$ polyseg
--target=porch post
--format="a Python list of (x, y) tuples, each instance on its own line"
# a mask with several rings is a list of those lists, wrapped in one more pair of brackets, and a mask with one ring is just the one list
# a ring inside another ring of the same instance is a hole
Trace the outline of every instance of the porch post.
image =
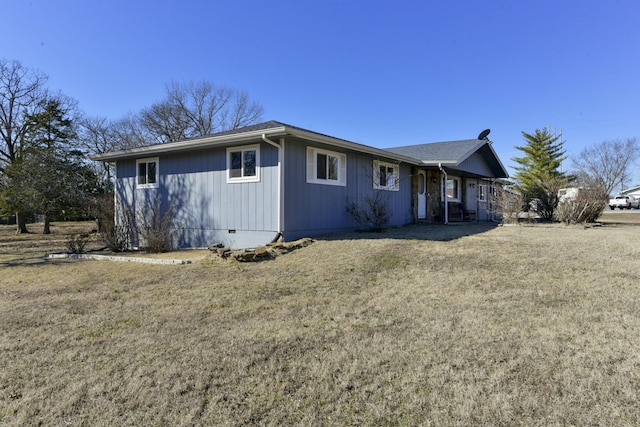
[(413, 204), (412, 208), (413, 216), (413, 222), (414, 224), (418, 222), (419, 201), (418, 194), (418, 186), (419, 186), (418, 182), (419, 176), (417, 167), (412, 167), (412, 194)]
[(442, 166), (440, 162), (439, 164), (439, 168), (442, 173), (444, 176), (444, 178), (441, 183), (442, 199), (444, 202), (444, 224), (447, 225), (448, 223), (448, 210), (447, 189), (447, 185), (448, 177), (447, 173)]

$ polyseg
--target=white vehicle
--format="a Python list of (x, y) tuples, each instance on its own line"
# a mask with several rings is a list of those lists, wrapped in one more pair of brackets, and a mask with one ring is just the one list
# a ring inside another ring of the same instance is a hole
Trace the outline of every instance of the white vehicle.
[(629, 209), (633, 208), (638, 209), (639, 207), (639, 201), (635, 197), (627, 195), (619, 195), (614, 198), (609, 200), (609, 206), (611, 210), (614, 210), (616, 207), (620, 209)]

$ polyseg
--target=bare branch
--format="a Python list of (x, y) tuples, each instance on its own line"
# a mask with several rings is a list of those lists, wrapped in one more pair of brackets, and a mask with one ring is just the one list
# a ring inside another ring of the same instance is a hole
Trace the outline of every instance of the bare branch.
[(207, 80), (183, 83), (172, 82), (166, 86), (166, 97), (161, 101), (142, 111), (140, 120), (141, 124), (157, 142), (166, 142), (202, 136), (218, 132), (245, 126), (255, 123), (261, 119), (263, 112), (263, 108), (260, 104), (250, 101), (247, 93), (223, 86), (217, 86)]
[(44, 74), (24, 68), (18, 61), (12, 61), (0, 60), (0, 171), (13, 162), (19, 157), (22, 143), (27, 129), (27, 116), (33, 113), (48, 96), (45, 86), (47, 78)]
[(625, 181), (630, 173), (630, 169), (633, 163), (640, 155), (640, 145), (635, 138), (628, 138), (625, 140), (618, 140), (604, 141), (591, 147), (586, 148), (580, 152), (578, 156), (572, 159), (573, 168), (576, 170), (575, 174), (579, 181), (580, 185), (587, 187), (598, 187), (603, 189), (606, 194), (612, 194), (614, 190), (624, 188)]

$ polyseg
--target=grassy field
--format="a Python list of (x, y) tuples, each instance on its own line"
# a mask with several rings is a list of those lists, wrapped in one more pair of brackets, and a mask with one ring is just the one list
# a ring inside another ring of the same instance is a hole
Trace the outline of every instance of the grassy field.
[(43, 252), (64, 249), (64, 224), (55, 229), (55, 236), (29, 235), (25, 241), (0, 225), (0, 425), (336, 425), (412, 426), (417, 425), (639, 425), (640, 405), (640, 230), (628, 216), (603, 216), (604, 226), (590, 228), (556, 225), (490, 227), (485, 225), (419, 225), (377, 234), (334, 235), (271, 261), (247, 264), (219, 260), (202, 250), (174, 255), (192, 257), (194, 264), (173, 266), (94, 261), (42, 260)]

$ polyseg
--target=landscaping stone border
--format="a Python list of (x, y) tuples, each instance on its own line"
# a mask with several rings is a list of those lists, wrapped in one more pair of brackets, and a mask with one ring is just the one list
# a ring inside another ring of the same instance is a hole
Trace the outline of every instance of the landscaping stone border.
[(270, 244), (252, 249), (235, 250), (220, 244), (211, 245), (208, 249), (223, 259), (234, 259), (240, 262), (253, 262), (273, 259), (278, 256), (309, 245), (315, 241), (310, 238), (304, 238), (290, 242), (279, 242)]
[(105, 255), (85, 254), (53, 253), (55, 254), (47, 254), (43, 257), (46, 259), (84, 259), (121, 262), (132, 262), (154, 264), (174, 265), (191, 264), (192, 260), (153, 259), (155, 258), (134, 257)]

